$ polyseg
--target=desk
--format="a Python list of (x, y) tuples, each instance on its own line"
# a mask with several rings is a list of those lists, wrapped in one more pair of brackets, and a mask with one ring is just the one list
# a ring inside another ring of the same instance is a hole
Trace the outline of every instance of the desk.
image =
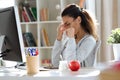
[(12, 80), (99, 80), (98, 77), (98, 76), (100, 73), (100, 71), (96, 69), (90, 68), (81, 68), (79, 71), (75, 72), (73, 72), (69, 70), (64, 72), (60, 72), (59, 70), (53, 70), (45, 71), (41, 71), (37, 74), (32, 76), (26, 75), (26, 70), (14, 69), (7, 69), (9, 70), (5, 69), (6, 70), (2, 69), (0, 71), (0, 80), (9, 80), (7, 79)]
[[(104, 67), (101, 71), (99, 77), (100, 75), (100, 80), (120, 80), (120, 68), (117, 68), (113, 67), (113, 65), (118, 64), (120, 65), (120, 62), (118, 61), (108, 61), (110, 62), (102, 63), (103, 65), (104, 63)], [(102, 64), (101, 66), (103, 67)]]

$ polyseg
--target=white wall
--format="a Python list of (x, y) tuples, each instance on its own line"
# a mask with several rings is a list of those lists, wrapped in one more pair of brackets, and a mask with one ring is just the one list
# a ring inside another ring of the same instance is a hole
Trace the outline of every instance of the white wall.
[(0, 8), (4, 8), (7, 7), (15, 5), (14, 4), (14, 0), (0, 0)]
[(95, 0), (86, 0), (86, 9), (87, 9), (91, 12), (92, 12), (93, 15), (95, 15)]

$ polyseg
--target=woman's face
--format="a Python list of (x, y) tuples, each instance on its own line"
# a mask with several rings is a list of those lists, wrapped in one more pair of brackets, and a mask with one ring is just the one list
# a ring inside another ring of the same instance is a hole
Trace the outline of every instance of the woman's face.
[(65, 16), (63, 17), (62, 18), (65, 29), (67, 29), (71, 27), (73, 27), (75, 30), (75, 34), (77, 34), (78, 30), (79, 32), (80, 26), (80, 22), (77, 17), (75, 20), (74, 18), (67, 16)]

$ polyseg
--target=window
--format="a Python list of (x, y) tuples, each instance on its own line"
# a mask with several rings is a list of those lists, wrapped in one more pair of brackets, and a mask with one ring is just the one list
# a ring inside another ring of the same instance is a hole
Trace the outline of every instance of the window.
[(95, 17), (95, 0), (86, 0), (86, 9), (88, 9), (91, 13), (92, 11), (92, 13)]

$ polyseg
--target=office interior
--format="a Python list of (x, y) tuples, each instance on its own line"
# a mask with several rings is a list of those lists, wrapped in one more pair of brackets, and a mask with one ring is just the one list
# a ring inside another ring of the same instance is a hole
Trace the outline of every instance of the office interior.
[[(120, 27), (120, 7), (119, 9), (120, 5), (120, 0), (85, 0), (84, 4), (83, 2), (83, 7), (90, 11), (96, 19), (97, 23), (98, 23), (97, 30), (99, 38), (101, 41), (101, 45), (97, 54), (96, 59), (96, 65), (100, 63), (101, 65), (101, 63), (105, 63), (109, 62), (114, 61), (114, 55), (113, 48), (112, 44), (108, 44), (107, 41), (107, 39), (110, 34), (112, 30)], [(5, 8), (10, 6), (14, 6), (18, 3), (15, 3), (20, 0), (0, 0), (0, 9)], [(8, 62), (10, 61), (6, 61), (3, 63), (7, 66), (11, 65), (12, 64)], [(120, 77), (116, 78), (114, 78), (115, 74), (110, 80), (115, 80), (113, 79), (119, 80), (120, 78)], [(12, 65), (16, 65), (16, 62), (13, 62)], [(66, 80), (68, 80), (68, 78), (63, 78)], [(38, 78), (36, 78), (36, 80), (40, 79)], [(55, 75), (56, 78), (54, 80), (59, 78), (57, 78)], [(33, 0), (29, 0), (27, 1), (31, 1)], [(16, 79), (10, 78), (14, 80)], [(31, 78), (31, 80), (33, 79), (35, 78)], [(77, 78), (74, 79), (78, 80)], [(108, 79), (103, 79), (105, 80), (109, 79), (107, 78)], [(118, 62), (120, 60), (119, 58)], [(114, 71), (113, 75), (115, 73)], [(42, 73), (39, 74), (42, 75)], [(52, 77), (51, 80), (53, 79)], [(75, 78), (71, 79), (72, 80)], [(45, 80), (47, 79), (42, 79)], [(80, 4), (79, 2), (78, 4)], [(119, 71), (118, 73), (120, 73)], [(1, 72), (0, 74), (1, 76)], [(87, 78), (86, 80), (88, 80)], [(97, 80), (96, 78), (95, 80)], [(103, 80), (102, 78), (101, 80)], [(67, 3), (67, 0), (66, 1)], [(80, 3), (80, 0), (79, 1)]]

